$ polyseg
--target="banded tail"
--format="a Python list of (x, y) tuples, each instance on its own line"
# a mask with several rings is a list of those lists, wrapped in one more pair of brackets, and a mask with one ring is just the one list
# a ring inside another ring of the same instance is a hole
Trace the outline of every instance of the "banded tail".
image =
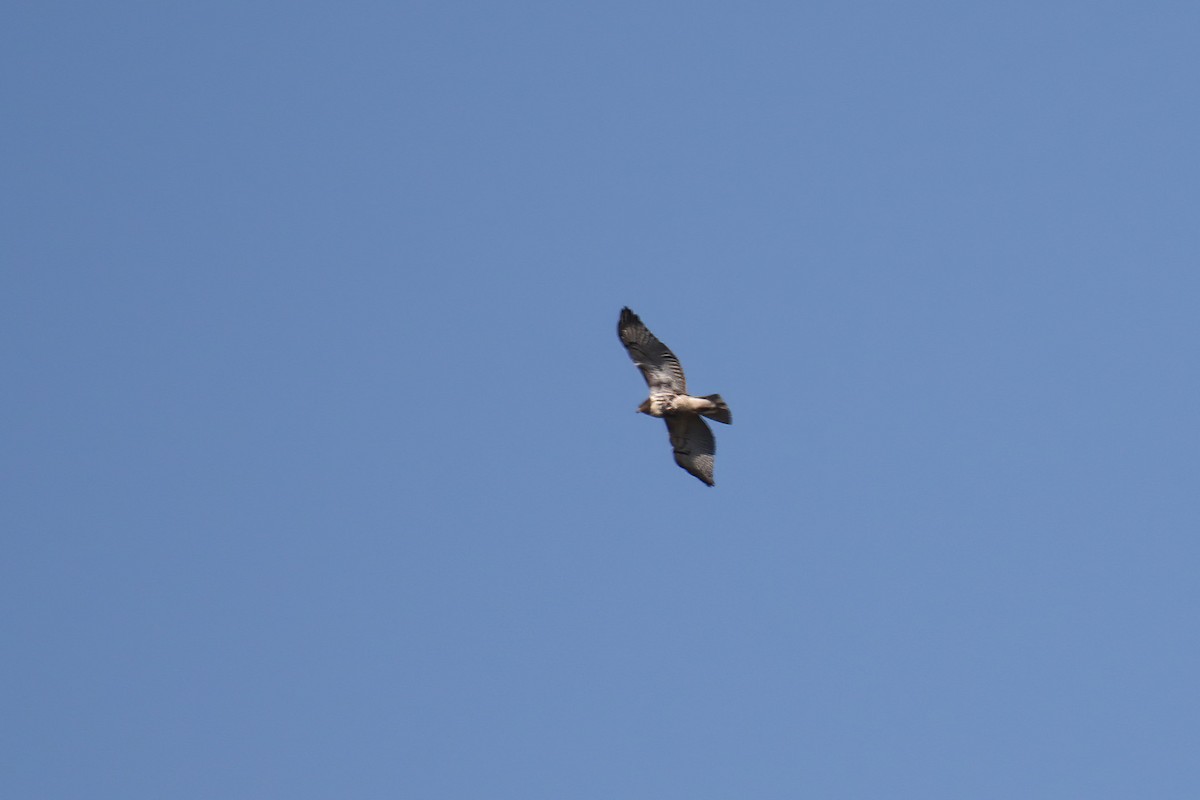
[(702, 397), (714, 404), (715, 408), (699, 412), (704, 416), (725, 424), (732, 424), (732, 418), (731, 412), (728, 406), (718, 393)]

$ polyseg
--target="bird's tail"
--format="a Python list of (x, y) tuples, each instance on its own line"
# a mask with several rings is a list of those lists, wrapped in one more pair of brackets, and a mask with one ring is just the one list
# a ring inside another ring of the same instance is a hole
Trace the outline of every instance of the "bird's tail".
[(700, 412), (704, 416), (725, 424), (732, 424), (732, 418), (731, 412), (728, 406), (719, 394), (712, 394), (702, 398), (713, 403), (714, 408)]

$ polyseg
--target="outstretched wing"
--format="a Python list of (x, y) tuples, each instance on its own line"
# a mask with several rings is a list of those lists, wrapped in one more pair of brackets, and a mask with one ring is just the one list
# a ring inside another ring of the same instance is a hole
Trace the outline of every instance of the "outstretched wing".
[(710, 486), (714, 485), (713, 475), (715, 450), (715, 442), (712, 432), (704, 421), (699, 416), (692, 414), (679, 414), (666, 417), (665, 419), (674, 453), (676, 463), (688, 472)]
[(665, 391), (682, 394), (686, 394), (686, 384), (683, 370), (674, 354), (648, 330), (635, 313), (626, 307), (622, 309), (618, 325), (618, 333), (631, 358), (640, 370), (653, 395), (658, 391)]

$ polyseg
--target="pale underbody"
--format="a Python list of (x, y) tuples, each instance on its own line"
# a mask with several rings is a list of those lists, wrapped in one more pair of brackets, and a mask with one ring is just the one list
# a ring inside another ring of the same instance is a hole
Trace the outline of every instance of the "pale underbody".
[(651, 396), (639, 406), (638, 411), (655, 417), (662, 417), (676, 413), (689, 413), (702, 414), (707, 411), (714, 411), (718, 406), (709, 399), (681, 394), (661, 395)]

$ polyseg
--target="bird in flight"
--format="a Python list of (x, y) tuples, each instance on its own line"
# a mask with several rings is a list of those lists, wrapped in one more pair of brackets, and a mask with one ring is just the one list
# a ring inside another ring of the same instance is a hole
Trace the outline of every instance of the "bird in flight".
[(687, 394), (684, 372), (676, 356), (648, 330), (636, 314), (627, 307), (622, 309), (618, 324), (618, 336), (649, 386), (649, 396), (636, 411), (665, 420), (677, 465), (709, 486), (714, 486), (713, 473), (716, 440), (701, 415), (726, 424), (732, 423), (731, 411), (720, 395), (692, 396)]

